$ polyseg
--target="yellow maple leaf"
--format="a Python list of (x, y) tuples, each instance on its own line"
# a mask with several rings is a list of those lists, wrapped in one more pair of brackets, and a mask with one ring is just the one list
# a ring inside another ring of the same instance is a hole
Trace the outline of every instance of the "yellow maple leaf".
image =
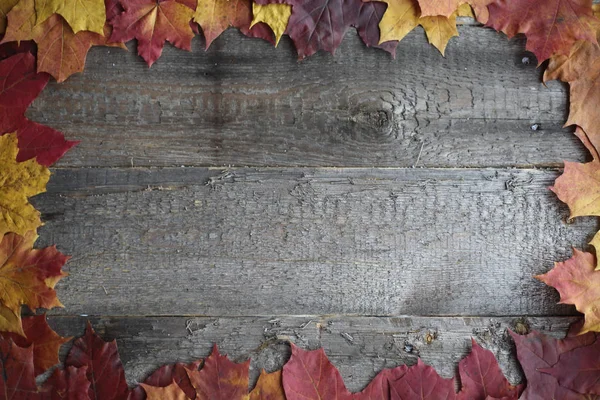
[(383, 0), (389, 5), (381, 20), (379, 25), (380, 31), (380, 44), (389, 41), (400, 41), (419, 24), (423, 27), (427, 35), (429, 43), (433, 44), (443, 55), (449, 39), (454, 36), (458, 36), (458, 32), (456, 28), (456, 20), (457, 12), (454, 12), (450, 17), (438, 16), (433, 16), (421, 17), (419, 7), (416, 0)]
[(43, 192), (50, 177), (50, 171), (33, 159), (23, 162), (16, 162), (18, 150), (16, 133), (0, 136), (0, 238), (8, 232), (14, 232), (22, 235), (29, 231), (34, 231), (43, 224), (40, 219), (40, 213), (28, 202), (28, 198)]
[(4, 33), (6, 29), (7, 23), (7, 15), (10, 10), (20, 1), (18, 0), (0, 0), (0, 34)]
[(145, 390), (146, 394), (148, 400), (189, 400), (189, 399), (177, 383), (174, 382), (169, 385), (165, 387), (157, 387), (142, 383), (140, 386)]
[(91, 31), (103, 35), (104, 33), (104, 27), (106, 20), (106, 12), (104, 0), (36, 0), (35, 8), (37, 17), (36, 24), (40, 24), (55, 13), (61, 15), (68, 23), (71, 27), (74, 33), (81, 31)]
[(291, 6), (287, 4), (275, 4), (261, 5), (254, 3), (252, 4), (253, 18), (250, 27), (251, 28), (256, 24), (260, 22), (266, 23), (274, 32), (276, 40), (275, 46), (277, 46), (287, 27), (292, 10)]

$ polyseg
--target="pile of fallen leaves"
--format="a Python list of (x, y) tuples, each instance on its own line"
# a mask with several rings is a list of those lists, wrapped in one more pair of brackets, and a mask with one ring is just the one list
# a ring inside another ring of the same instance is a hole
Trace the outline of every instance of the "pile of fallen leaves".
[[(595, 254), (574, 249), (574, 256), (538, 278), (559, 290), (562, 303), (572, 304), (585, 315), (584, 323), (573, 326), (566, 337), (560, 340), (535, 332), (523, 335), (510, 332), (527, 382), (513, 387), (503, 375), (493, 354), (473, 341), (471, 353), (459, 362), (460, 389), (457, 394), (454, 380), (441, 377), (419, 359), (416, 365), (381, 371), (361, 393), (348, 392), (337, 369), (329, 362), (323, 350), (305, 351), (291, 344), (292, 355), (281, 371), (262, 373), (254, 389), (249, 391), (249, 363), (235, 364), (215, 350), (205, 361), (163, 366), (132, 390), (128, 387), (115, 342), (106, 343), (88, 326), (84, 337), (75, 340), (63, 365), (57, 368), (59, 348), (71, 338), (62, 338), (47, 325), (45, 314), (21, 317), (23, 305), (32, 312), (62, 306), (56, 295), (55, 286), (66, 273), (61, 270), (68, 258), (54, 247), (34, 249), (41, 214), (27, 200), (44, 191), (50, 176), (49, 166), (62, 157), (76, 142), (65, 140), (63, 133), (26, 119), (25, 111), (53, 76), (59, 82), (84, 69), (86, 54), (93, 45), (125, 47), (124, 42), (137, 39), (137, 52), (150, 66), (159, 58), (166, 40), (178, 48), (190, 50), (193, 37), (202, 31), (207, 48), (227, 27), (234, 27), (247, 36), (261, 38), (276, 45), (285, 33), (291, 38), (301, 59), (322, 50), (334, 52), (351, 26), (356, 29), (366, 46), (379, 48), (395, 56), (397, 43), (419, 25), (424, 29), (429, 41), (443, 54), (449, 40), (457, 34), (457, 17), (468, 16), (510, 37), (524, 33), (528, 50), (535, 54), (539, 65), (549, 60), (543, 80), (559, 79), (570, 85), (570, 114), (567, 122), (592, 155), (591, 163), (565, 162), (565, 170), (552, 189), (571, 209), (571, 217), (600, 215), (600, 115), (595, 115), (600, 106), (600, 24), (591, 0), (221, 0), (0, 0), (0, 239), (0, 399), (138, 400), (147, 399), (431, 399), (509, 400), (514, 399), (600, 399), (600, 341), (595, 332), (600, 332), (600, 271)], [(590, 242), (596, 250), (600, 249), (600, 232)], [(43, 385), (36, 384), (36, 375), (49, 374)]]

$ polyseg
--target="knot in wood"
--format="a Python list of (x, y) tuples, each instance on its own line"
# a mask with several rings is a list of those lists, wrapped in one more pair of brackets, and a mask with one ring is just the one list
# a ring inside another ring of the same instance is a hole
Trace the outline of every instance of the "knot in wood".
[(352, 135), (355, 140), (373, 142), (386, 142), (394, 139), (394, 117), (392, 105), (382, 100), (370, 100), (359, 103), (350, 110), (351, 115), (350, 120), (352, 123)]

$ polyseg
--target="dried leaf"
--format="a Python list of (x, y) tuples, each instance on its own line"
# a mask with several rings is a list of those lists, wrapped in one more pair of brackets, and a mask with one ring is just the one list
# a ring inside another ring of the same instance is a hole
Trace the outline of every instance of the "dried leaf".
[(285, 394), (283, 389), (282, 374), (281, 370), (270, 373), (266, 373), (266, 371), (262, 370), (255, 387), (250, 393), (249, 400), (286, 400)]
[(2, 400), (39, 400), (39, 394), (35, 382), (33, 362), (33, 350), (31, 347), (27, 348), (20, 348), (13, 341), (0, 338), (0, 391), (3, 395)]
[(550, 368), (539, 369), (541, 372), (551, 374), (558, 382), (561, 386), (572, 390), (579, 393), (592, 394), (600, 395), (600, 340), (596, 339), (591, 345), (579, 347), (570, 351), (561, 354), (557, 363)]
[(10, 11), (19, 1), (20, 0), (0, 0), (0, 34), (3, 34), (5, 32), (7, 25), (7, 15)]
[(46, 400), (89, 400), (90, 398), (88, 394), (90, 386), (90, 382), (87, 378), (87, 367), (76, 368), (71, 366), (64, 369), (56, 369), (44, 384), (42, 388), (42, 395), (41, 399)]
[(249, 367), (250, 361), (240, 364), (233, 363), (225, 356), (220, 354), (216, 345), (215, 345), (211, 354), (205, 361), (204, 367), (199, 371), (194, 371), (188, 370), (188, 375), (191, 382), (196, 391), (196, 399), (201, 400), (248, 400), (249, 372)]
[(499, 0), (488, 4), (489, 18), (486, 25), (506, 34), (510, 38), (519, 33), (524, 33), (527, 38), (526, 49), (534, 53), (540, 64), (555, 54), (568, 54), (573, 44), (578, 40), (588, 41), (597, 44), (596, 37), (593, 27), (596, 22), (592, 10), (592, 0)]
[(395, 381), (390, 382), (391, 390), (391, 400), (403, 400), (407, 399), (416, 400), (452, 400), (456, 398), (456, 394), (454, 390), (454, 378), (448, 379), (441, 378), (433, 368), (425, 364), (419, 359), (417, 364), (409, 367), (405, 374)]
[(26, 119), (19, 129), (17, 130), (18, 146), (17, 162), (23, 162), (35, 158), (36, 162), (47, 167), (51, 165), (62, 157), (67, 151), (78, 143), (78, 141), (67, 141), (62, 133), (49, 127), (30, 121)]
[(535, 331), (527, 335), (519, 335), (510, 331), (517, 348), (517, 356), (527, 380), (526, 388), (522, 395), (522, 399), (535, 400), (559, 399), (564, 400), (586, 400), (585, 396), (560, 386), (554, 377), (539, 370), (550, 367), (557, 363), (561, 354), (592, 343), (596, 336), (592, 333), (576, 336), (569, 336), (562, 340), (558, 340)]
[(512, 386), (504, 376), (493, 353), (481, 347), (472, 338), (472, 349), (470, 354), (459, 362), (459, 371), (462, 388), (458, 394), (456, 399), (463, 400), (484, 400), (489, 397), (494, 398), (518, 398), (520, 388)]
[(292, 10), (292, 6), (285, 4), (271, 4), (263, 5), (252, 3), (253, 19), (251, 23), (250, 28), (261, 22), (267, 24), (272, 30), (275, 36), (275, 46), (277, 46), (287, 27)]
[(394, 382), (404, 375), (408, 371), (408, 367), (404, 364), (393, 369), (384, 369), (374, 378), (364, 390), (359, 393), (354, 394), (352, 398), (354, 400), (390, 400), (390, 382)]
[(84, 336), (75, 341), (66, 359), (65, 366), (73, 366), (78, 368), (87, 367), (86, 373), (88, 379), (91, 383), (88, 393), (91, 400), (127, 400), (129, 391), (125, 378), (124, 370), (118, 354), (117, 346), (115, 341), (109, 342), (103, 341), (94, 331), (88, 321)]
[(28, 202), (28, 198), (44, 192), (51, 172), (45, 167), (32, 160), (17, 163), (18, 141), (16, 134), (7, 134), (0, 137), (0, 210), (0, 237), (9, 232), (14, 232), (22, 235), (29, 231), (34, 231), (43, 224), (40, 219), (40, 213)]
[(462, 0), (418, 0), (419, 5), (421, 12), (421, 17), (432, 16), (441, 16), (450, 17), (458, 8)]
[(35, 0), (36, 19), (36, 23), (40, 24), (50, 17), (55, 13), (61, 15), (68, 23), (71, 27), (74, 33), (81, 31), (91, 31), (102, 35), (104, 31), (104, 27), (106, 20), (106, 10), (104, 0)]
[(126, 42), (135, 38), (138, 43), (138, 54), (151, 66), (160, 56), (166, 40), (176, 47), (186, 50), (191, 50), (191, 41), (194, 35), (190, 25), (194, 11), (195, 3), (191, 0), (129, 0), (122, 2), (125, 12), (117, 15), (110, 21), (113, 31), (110, 38), (110, 42)]
[(600, 162), (596, 161), (583, 164), (572, 162), (565, 162), (564, 171), (562, 175), (556, 180), (554, 186), (550, 189), (554, 191), (560, 200), (568, 205), (570, 212), (570, 218), (582, 216), (600, 216)]
[(429, 43), (436, 47), (443, 56), (445, 54), (445, 50), (450, 39), (459, 35), (456, 26), (456, 14), (454, 14), (449, 17), (440, 16), (428, 17), (423, 17), (419, 19), (419, 23), (425, 30)]
[(146, 392), (147, 398), (149, 400), (191, 400), (180, 387), (179, 385), (173, 382), (169, 385), (165, 387), (158, 387), (152, 386), (145, 384), (140, 384)]
[(21, 53), (15, 55), (0, 62), (0, 134), (14, 131), (22, 125), (25, 120), (24, 113), (29, 106), (47, 84), (49, 77), (46, 73), (37, 73), (35, 65), (35, 57), (29, 53)]
[(346, 388), (339, 372), (335, 367), (328, 359), (323, 349), (308, 351), (303, 350), (291, 343), (292, 354), (290, 360), (283, 366), (283, 384), (286, 397), (289, 400), (302, 400), (333, 399), (338, 400), (351, 399), (352, 395)]
[(22, 317), (22, 325), (25, 337), (12, 333), (3, 332), (2, 335), (6, 340), (11, 339), (20, 347), (25, 348), (33, 345), (33, 358), (35, 375), (39, 375), (60, 362), (59, 357), (59, 350), (62, 345), (72, 338), (64, 338), (57, 334), (47, 323), (45, 314), (35, 316)]
[(582, 329), (582, 333), (593, 331), (600, 331), (600, 271), (595, 271), (596, 261), (594, 256), (589, 253), (574, 249), (573, 257), (564, 262), (556, 263), (554, 269), (543, 275), (536, 276), (536, 278), (553, 287), (560, 293), (560, 304), (573, 304), (581, 312), (585, 314), (585, 323)]
[[(174, 382), (182, 389), (185, 395), (191, 399), (195, 399), (196, 395), (196, 390), (192, 385), (186, 370), (197, 371), (202, 363), (202, 359), (188, 364), (181, 363), (169, 364), (161, 367), (152, 373), (143, 383), (147, 385), (157, 387), (165, 387)], [(129, 400), (142, 400), (146, 399), (146, 393), (142, 387), (136, 387), (132, 392)]]

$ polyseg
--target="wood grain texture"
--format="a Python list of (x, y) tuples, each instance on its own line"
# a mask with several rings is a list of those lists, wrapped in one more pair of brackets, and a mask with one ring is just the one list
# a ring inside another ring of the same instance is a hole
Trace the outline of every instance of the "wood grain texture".
[[(106, 340), (116, 339), (130, 385), (141, 380), (160, 365), (177, 361), (190, 361), (208, 356), (214, 342), (237, 363), (251, 358), (251, 377), (255, 380), (261, 368), (271, 371), (281, 368), (289, 356), (288, 339), (305, 349), (323, 347), (331, 360), (340, 370), (347, 385), (352, 391), (361, 390), (379, 370), (402, 364), (414, 364), (419, 356), (445, 377), (453, 376), (459, 360), (470, 351), (472, 336), (484, 347), (493, 351), (506, 375), (514, 383), (522, 381), (522, 375), (516, 361), (513, 343), (507, 332), (507, 328), (522, 333), (535, 329), (557, 337), (563, 337), (569, 324), (577, 318), (570, 317), (531, 318), (505, 317), (496, 318), (456, 317), (441, 318), (413, 317), (291, 316), (231, 318), (219, 317), (90, 317), (95, 329)], [(51, 317), (48, 323), (61, 334), (78, 336), (83, 333), (85, 317)], [(64, 355), (69, 346), (63, 346)]]
[[(567, 110), (567, 87), (553, 81), (544, 87), (533, 55), (524, 51), (524, 40), (509, 40), (489, 29), (462, 25), (459, 38), (452, 39), (444, 58), (428, 44), (420, 27), (400, 43), (396, 61), (383, 51), (365, 48), (354, 32), (349, 33), (334, 57), (321, 53), (297, 63), (291, 42), (285, 38), (276, 50), (264, 41), (245, 38), (231, 29), (214, 42), (207, 53), (198, 37), (190, 54), (167, 46), (160, 60), (150, 69), (136, 56), (134, 47), (128, 52), (112, 48), (94, 48), (88, 57), (85, 74), (71, 77), (66, 84), (51, 84), (27, 112), (31, 118), (64, 131), (68, 138), (83, 141), (58, 164), (62, 166), (370, 166), (410, 167), (416, 164), (427, 167), (560, 166), (563, 159), (582, 160), (586, 153), (569, 129), (562, 129)], [(530, 129), (536, 123), (540, 129)]]
[(538, 315), (573, 314), (573, 307), (557, 305), (556, 291), (533, 279), (532, 275), (548, 271), (554, 262), (570, 257), (570, 246), (583, 247), (597, 229), (596, 219), (582, 218), (569, 225), (560, 219), (569, 213), (547, 188), (558, 173), (540, 170), (448, 169), (233, 169), (225, 172), (207, 168), (119, 169), (57, 169), (46, 194), (34, 199), (47, 224), (40, 232), (40, 245), (53, 244), (74, 257), (68, 264), (71, 275), (57, 286), (67, 313), (105, 315), (213, 315), (217, 316), (331, 314), (390, 315)]

